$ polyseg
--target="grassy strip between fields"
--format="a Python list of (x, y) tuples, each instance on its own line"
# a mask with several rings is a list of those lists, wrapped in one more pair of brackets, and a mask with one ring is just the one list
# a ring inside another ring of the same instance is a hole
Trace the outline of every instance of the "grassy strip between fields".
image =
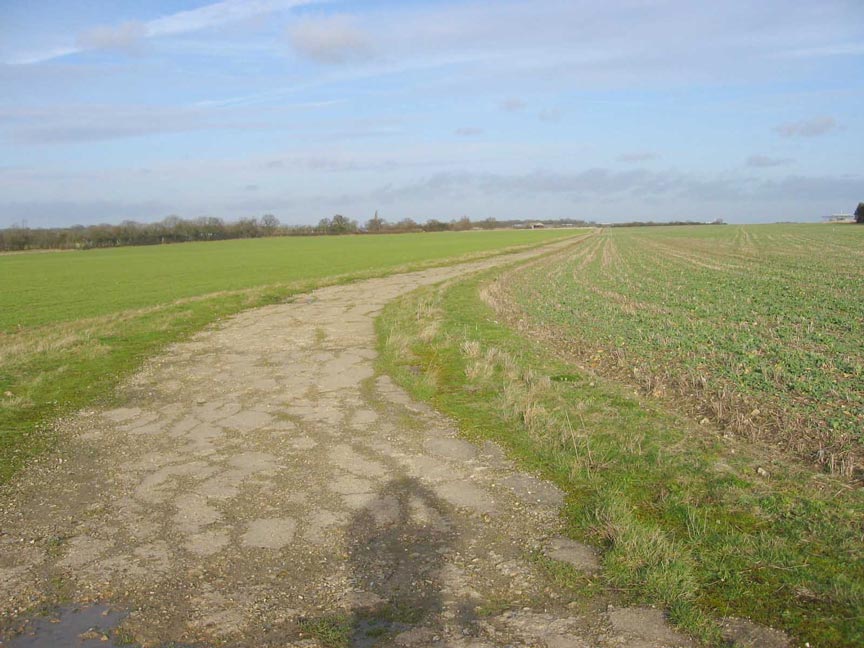
[(667, 412), (623, 387), (589, 375), (558, 359), (550, 350), (500, 324), (479, 294), (499, 270), (453, 284), (419, 290), (388, 305), (378, 323), (382, 367), (413, 394), (455, 418), (468, 438), (492, 439), (503, 444), (522, 465), (552, 480), (568, 493), (564, 516), (571, 536), (601, 547), (607, 583), (632, 601), (664, 605), (673, 621), (710, 644), (721, 643), (716, 619), (727, 616), (745, 617), (785, 630), (801, 642), (822, 647), (864, 645), (864, 544), (862, 534), (864, 502), (861, 491), (808, 467), (772, 456), (770, 449), (730, 440)]
[(6, 482), (28, 461), (55, 446), (57, 419), (90, 404), (111, 402), (116, 386), (146, 360), (170, 344), (184, 339), (212, 323), (246, 309), (284, 301), (295, 295), (323, 286), (480, 259), (550, 243), (547, 239), (535, 244), (507, 247), (453, 257), (386, 265), (347, 274), (324, 276), (239, 290), (217, 292), (91, 318), (49, 324), (12, 333), (0, 333), (0, 485)]

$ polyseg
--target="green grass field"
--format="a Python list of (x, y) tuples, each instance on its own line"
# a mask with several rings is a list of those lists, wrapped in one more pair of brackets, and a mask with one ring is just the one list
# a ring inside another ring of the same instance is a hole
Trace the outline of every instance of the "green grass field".
[(164, 346), (238, 310), (274, 302), (321, 285), (493, 254), (515, 246), (536, 245), (573, 233), (565, 230), (508, 231), (301, 238), (277, 238), (69, 252), (0, 255), (0, 484), (7, 479), (28, 459), (52, 445), (51, 421), (64, 413), (110, 395), (119, 380)]
[[(750, 407), (769, 407), (775, 399), (832, 421), (861, 416), (860, 343), (861, 271), (860, 243), (864, 230), (809, 226), (608, 230), (531, 265), (416, 292), (388, 305), (379, 323), (382, 367), (412, 392), (457, 419), (466, 436), (499, 440), (523, 466), (554, 480), (567, 494), (565, 517), (571, 535), (602, 549), (605, 582), (626, 600), (665, 606), (673, 620), (713, 645), (723, 645), (715, 620), (727, 616), (747, 617), (789, 632), (800, 645), (839, 647), (864, 644), (864, 496), (859, 485), (817, 463), (820, 457), (795, 455), (798, 445), (753, 442), (754, 429), (733, 436), (721, 416), (703, 423), (701, 391), (688, 393), (667, 377), (688, 370), (692, 352), (706, 359), (698, 371), (725, 379), (732, 390), (741, 376)], [(745, 352), (740, 364), (727, 364), (742, 330), (750, 333), (748, 351), (770, 350), (772, 363), (798, 358), (801, 345), (824, 360), (801, 371), (823, 390), (810, 402), (772, 380), (754, 385), (746, 380), (760, 365)], [(829, 428), (832, 438), (854, 437), (854, 426)], [(634, 375), (632, 361), (643, 350), (646, 357)], [(815, 438), (795, 428), (805, 445)], [(573, 590), (588, 586), (574, 576)], [(846, 372), (834, 371), (840, 362), (849, 362)], [(857, 384), (846, 375), (858, 371)]]
[(19, 329), (98, 316), (164, 304), (185, 298), (335, 276), (367, 272), (491, 251), (503, 247), (548, 241), (566, 234), (563, 230), (526, 231), (502, 230), (480, 232), (361, 236), (267, 238), (157, 246), (129, 247), (86, 251), (0, 255), (0, 331), (13, 332)]

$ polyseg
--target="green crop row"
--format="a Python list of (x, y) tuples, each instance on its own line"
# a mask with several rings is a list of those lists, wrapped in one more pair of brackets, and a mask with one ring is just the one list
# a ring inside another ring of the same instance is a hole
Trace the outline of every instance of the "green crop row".
[(674, 400), (701, 419), (755, 441), (769, 441), (845, 476), (859, 475), (864, 465), (864, 228), (853, 226), (783, 225), (775, 226), (616, 229), (603, 232), (574, 254), (537, 265), (509, 281), (509, 296), (537, 327), (564, 341), (572, 357), (599, 372), (636, 383), (647, 392)]

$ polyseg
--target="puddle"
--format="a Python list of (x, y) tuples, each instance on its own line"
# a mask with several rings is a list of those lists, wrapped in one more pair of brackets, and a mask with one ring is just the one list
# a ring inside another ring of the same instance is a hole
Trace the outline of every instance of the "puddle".
[(9, 648), (130, 648), (130, 644), (115, 636), (115, 631), (127, 613), (105, 605), (88, 605), (86, 606), (67, 606), (59, 608), (49, 615), (34, 618), (26, 622), (21, 633), (7, 640), (0, 639), (0, 647)]

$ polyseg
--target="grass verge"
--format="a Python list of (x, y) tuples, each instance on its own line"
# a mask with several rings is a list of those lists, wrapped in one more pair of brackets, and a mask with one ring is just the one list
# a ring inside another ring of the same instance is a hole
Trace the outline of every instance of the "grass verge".
[(412, 393), (457, 419), (466, 437), (498, 440), (521, 464), (553, 481), (568, 494), (564, 514), (571, 536), (602, 548), (606, 582), (633, 601), (664, 605), (673, 621), (711, 644), (721, 642), (715, 619), (727, 616), (745, 617), (785, 630), (802, 642), (831, 647), (864, 645), (864, 532), (864, 498), (858, 489), (800, 463), (778, 457), (770, 448), (731, 440), (662, 410), (656, 402), (639, 398), (631, 389), (593, 377), (557, 358), (551, 349), (502, 325), (478, 293), (500, 270), (449, 285), (422, 289), (389, 304), (378, 322), (381, 367)]

